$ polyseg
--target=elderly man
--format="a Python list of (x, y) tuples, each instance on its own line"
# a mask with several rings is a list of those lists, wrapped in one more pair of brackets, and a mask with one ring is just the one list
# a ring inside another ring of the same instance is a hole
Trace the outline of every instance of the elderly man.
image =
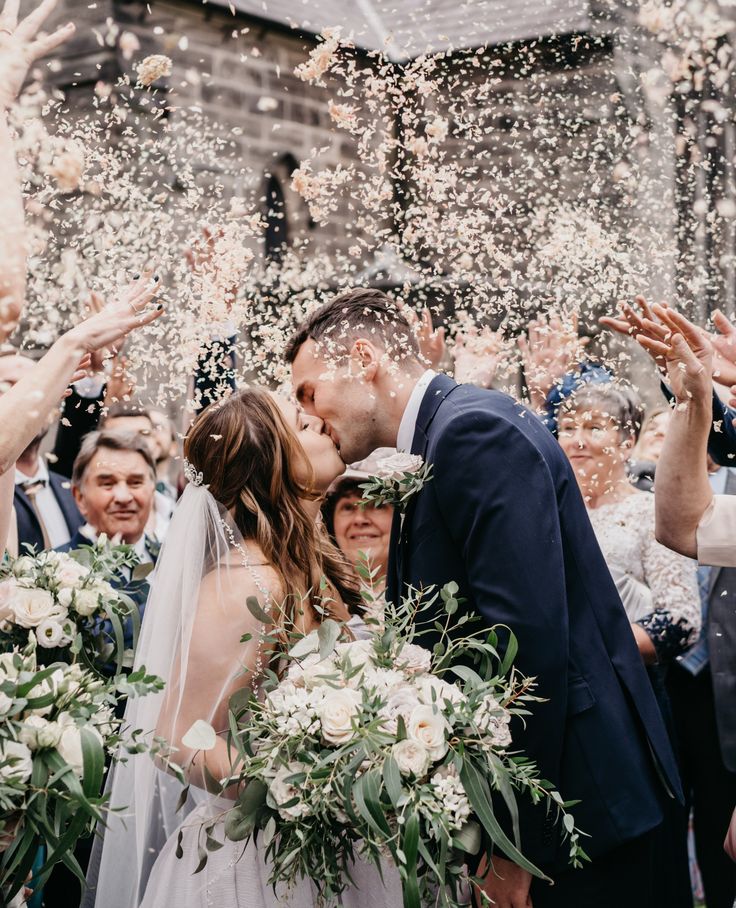
[(637, 341), (654, 356), (666, 363), (668, 378), (675, 402), (658, 466), (656, 480), (656, 528), (658, 540), (679, 553), (698, 558), (703, 586), (703, 632), (700, 641), (673, 668), (670, 685), (681, 752), (682, 773), (686, 796), (693, 807), (696, 848), (708, 908), (731, 908), (736, 897), (736, 867), (724, 853), (722, 845), (736, 801), (736, 714), (733, 707), (736, 694), (736, 613), (733, 590), (728, 588), (728, 576), (713, 570), (704, 575), (704, 566), (736, 569), (736, 498), (728, 476), (709, 468), (708, 448), (713, 416), (713, 352), (711, 341), (699, 328), (674, 311), (654, 306), (651, 318), (644, 321)]
[[(103, 431), (92, 433), (86, 437), (75, 461), (72, 477), (72, 489), (76, 503), (86, 522), (60, 550), (67, 551), (92, 543), (103, 533), (109, 538), (132, 546), (142, 563), (155, 563), (158, 547), (155, 541), (146, 536), (145, 529), (151, 512), (155, 488), (155, 465), (148, 442), (136, 433)], [(148, 591), (148, 583), (126, 576), (120, 578), (120, 584), (136, 602), (142, 615)], [(125, 628), (126, 646), (132, 646), (132, 622)]]
[[(50, 423), (34, 438), (16, 462), (14, 502), (16, 524), (12, 531), (15, 538), (15, 545), (22, 553), (24, 544), (34, 546), (37, 551), (60, 546), (68, 542), (83, 521), (76, 506), (67, 479), (63, 476), (49, 470), (39, 449), (48, 431)], [(11, 351), (0, 356), (0, 393), (4, 393), (36, 366), (35, 361)]]

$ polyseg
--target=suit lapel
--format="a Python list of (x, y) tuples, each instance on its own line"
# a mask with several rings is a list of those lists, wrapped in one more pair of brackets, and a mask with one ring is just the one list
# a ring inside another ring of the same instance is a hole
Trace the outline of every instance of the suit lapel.
[[(444, 374), (439, 374), (430, 383), (421, 402), (414, 434), (411, 453), (425, 458), (428, 445), (430, 426), (443, 402), (458, 386), (456, 382)], [(393, 566), (396, 585), (395, 593), (399, 593), (404, 586), (409, 554), (409, 540), (413, 514), (416, 507), (418, 495), (413, 495), (408, 502), (402, 516), (398, 510), (395, 511), (392, 527), (392, 551), (395, 555)]]

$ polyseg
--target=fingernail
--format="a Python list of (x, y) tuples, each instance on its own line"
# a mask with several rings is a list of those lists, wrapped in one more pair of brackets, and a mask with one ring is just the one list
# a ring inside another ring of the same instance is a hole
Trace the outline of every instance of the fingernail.
[(163, 309), (164, 308), (162, 304), (159, 304), (156, 308), (157, 311), (162, 311)]
[(133, 275), (133, 280), (138, 280), (140, 277), (140, 273), (137, 273)]
[(153, 282), (158, 282), (160, 280), (160, 276), (159, 275), (155, 275), (153, 279), (155, 281)]
[(74, 29), (76, 27), (75, 26), (74, 22), (69, 22), (63, 27), (68, 30), (70, 29)]

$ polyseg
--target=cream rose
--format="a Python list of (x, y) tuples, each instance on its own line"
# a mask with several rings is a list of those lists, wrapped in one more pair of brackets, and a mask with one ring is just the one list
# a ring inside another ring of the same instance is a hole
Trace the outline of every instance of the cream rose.
[(430, 757), (427, 748), (416, 740), (406, 739), (394, 744), (392, 748), (392, 755), (400, 771), (404, 775), (412, 774), (419, 779), (426, 774), (430, 765)]
[(33, 575), (35, 568), (34, 559), (29, 556), (20, 556), (13, 564), (13, 572), (16, 577), (28, 577)]
[(351, 739), (353, 735), (352, 720), (357, 714), (362, 697), (358, 691), (347, 688), (333, 690), (326, 690), (324, 698), (317, 711), (321, 723), (322, 737), (329, 744), (341, 745)]
[(44, 620), (58, 614), (58, 608), (52, 596), (48, 591), (37, 589), (30, 589), (18, 588), (11, 605), (15, 622), (22, 627), (31, 628), (36, 627)]
[(67, 556), (60, 561), (55, 574), (57, 582), (63, 587), (76, 587), (80, 580), (84, 579), (89, 573), (89, 569), (73, 559)]
[[(28, 747), (21, 742), (5, 741), (0, 748), (0, 765), (0, 777), (8, 781), (26, 782), (30, 777), (33, 767), (32, 754)], [(13, 765), (9, 764), (12, 759)]]
[(73, 606), (76, 612), (81, 616), (86, 617), (94, 613), (99, 608), (99, 595), (94, 589), (83, 589), (75, 592)]
[(427, 705), (419, 705), (413, 710), (407, 725), (407, 733), (409, 738), (419, 742), (427, 748), (430, 758), (433, 762), (439, 760), (446, 754), (448, 747), (446, 734), (449, 729), (449, 725), (443, 715), (434, 707)]
[[(284, 819), (297, 819), (309, 812), (309, 806), (303, 795), (303, 789), (286, 780), (291, 776), (304, 771), (307, 766), (298, 762), (290, 762), (287, 766), (279, 768), (269, 787), (270, 794), (281, 815)], [(298, 799), (296, 803), (287, 807), (281, 807), (296, 797)]]
[(331, 657), (321, 660), (318, 653), (311, 653), (299, 662), (292, 662), (287, 673), (287, 679), (297, 687), (303, 687), (309, 690), (324, 683), (324, 679), (337, 674), (337, 666)]
[(0, 655), (0, 675), (13, 679), (17, 678), (19, 673), (14, 663), (14, 657), (13, 653), (4, 653)]
[(404, 453), (398, 453), (384, 458), (379, 459), (376, 464), (376, 474), (379, 478), (390, 479), (402, 479), (405, 473), (417, 473), (422, 467), (424, 462), (421, 456)]
[(458, 705), (466, 701), (466, 697), (457, 685), (449, 683), (433, 675), (428, 675), (417, 680), (417, 686), (419, 690), (419, 695), (422, 702), (428, 705), (434, 703), (441, 708), (447, 699), (453, 704)]
[(12, 603), (17, 593), (18, 588), (16, 583), (12, 578), (8, 578), (0, 583), (0, 621), (4, 621), (13, 618), (13, 614)]
[(410, 674), (423, 674), (429, 672), (431, 667), (431, 653), (423, 647), (409, 643), (403, 646), (396, 659), (396, 667), (402, 669)]
[(33, 715), (24, 721), (19, 734), (21, 742), (32, 750), (57, 747), (63, 730), (57, 723), (49, 721), (37, 715)]
[[(77, 775), (81, 778), (83, 774), (83, 755), (81, 737), (81, 732), (78, 726), (71, 724), (67, 724), (62, 729), (59, 741), (56, 748), (61, 757), (71, 766)], [(93, 727), (88, 726), (98, 739), (102, 744), (102, 738), (97, 730)]]
[(388, 733), (396, 734), (398, 726), (398, 716), (403, 717), (405, 724), (412, 715), (415, 708), (420, 705), (416, 690), (410, 685), (406, 684), (396, 688), (389, 694), (385, 704), (381, 709), (380, 714), (383, 726)]

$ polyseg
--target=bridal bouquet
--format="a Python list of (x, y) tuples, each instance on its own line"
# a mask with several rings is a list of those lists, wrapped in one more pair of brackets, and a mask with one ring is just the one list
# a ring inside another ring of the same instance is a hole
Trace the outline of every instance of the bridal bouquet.
[[(106, 751), (112, 751), (120, 741), (120, 722), (114, 714), (117, 692), (142, 695), (162, 688), (162, 681), (141, 669), (130, 675), (108, 680), (78, 664), (57, 663), (41, 668), (36, 659), (38, 651), (33, 641), (22, 651), (15, 650), (0, 655), (0, 864), (0, 901), (7, 900), (22, 889), (41, 844), (47, 845), (47, 860), (35, 878), (41, 885), (55, 863), (62, 861), (83, 881), (84, 874), (73, 856), (74, 844), (101, 818), (104, 798), (101, 794)], [(139, 730), (125, 738), (129, 753), (141, 750)]]
[[(400, 873), (407, 908), (430, 904), (456, 907), (467, 902), (467, 856), (480, 853), (482, 839), (535, 875), (543, 875), (519, 851), (518, 793), (556, 813), (574, 866), (585, 858), (574, 821), (559, 793), (539, 777), (536, 767), (513, 748), (511, 717), (528, 713), (532, 684), (511, 669), (517, 646), (512, 635), (501, 660), (495, 631), (469, 630), (470, 616), (457, 617), (457, 584), (449, 584), (428, 601), (408, 600), (398, 607), (388, 603), (382, 629), (367, 640), (341, 640), (339, 626), (329, 619), (291, 649), (288, 669), (282, 677), (271, 676), (265, 697), (231, 701), (229, 742), (237, 754), (232, 777), (221, 782), (222, 787), (236, 781), (244, 786), (238, 802), (225, 818), (225, 834), (235, 841), (258, 835), (273, 869), (271, 884), (294, 882), (300, 876), (311, 878), (330, 904), (350, 882), (350, 865), (357, 853), (376, 863), (389, 857)], [(416, 631), (429, 623), (441, 637), (431, 652), (414, 643)], [(498, 825), (491, 797), (504, 800), (513, 830), (511, 837)], [(438, 600), (444, 605), (444, 621), (436, 621)], [(214, 849), (213, 826), (204, 838)], [(430, 608), (433, 617), (423, 620), (422, 613)]]
[[(38, 660), (41, 664), (82, 659), (91, 667), (100, 668), (115, 660), (118, 673), (125, 662), (123, 622), (132, 617), (136, 632), (139, 613), (131, 598), (111, 584), (122, 568), (134, 568), (139, 560), (130, 546), (110, 545), (103, 535), (97, 542), (68, 554), (48, 551), (7, 560), (0, 565), (0, 646), (5, 650), (25, 646), (32, 637), (38, 645)], [(109, 633), (100, 633), (100, 624), (108, 621)]]

